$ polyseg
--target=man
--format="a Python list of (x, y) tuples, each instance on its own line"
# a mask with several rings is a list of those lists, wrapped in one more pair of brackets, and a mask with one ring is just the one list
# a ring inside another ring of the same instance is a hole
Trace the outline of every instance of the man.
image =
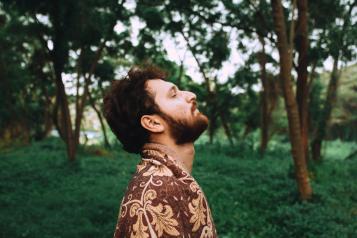
[(193, 143), (203, 132), (207, 128), (208, 120), (197, 108), (196, 95), (187, 91), (181, 91), (173, 84), (165, 80), (166, 76), (160, 69), (152, 67), (134, 68), (129, 71), (127, 76), (120, 80), (114, 82), (104, 99), (104, 113), (110, 127), (121, 143), (126, 151), (133, 153), (141, 153), (142, 160), (137, 167), (137, 170), (129, 184), (121, 204), (117, 224), (114, 235), (115, 238), (124, 237), (217, 237), (216, 231), (208, 204), (203, 192), (191, 174), (195, 151)]

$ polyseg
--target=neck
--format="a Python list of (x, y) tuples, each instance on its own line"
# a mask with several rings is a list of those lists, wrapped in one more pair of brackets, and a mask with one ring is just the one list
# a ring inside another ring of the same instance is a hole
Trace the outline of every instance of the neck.
[(177, 145), (174, 141), (170, 140), (153, 140), (152, 143), (158, 143), (166, 146), (170, 148), (177, 155), (175, 159), (180, 162), (189, 173), (191, 173), (192, 169), (195, 152), (194, 146), (193, 142), (179, 145)]
[(171, 146), (170, 148), (171, 148), (175, 151), (178, 156), (177, 160), (179, 160), (183, 165), (187, 171), (191, 174), (192, 170), (195, 152), (194, 145), (193, 143), (186, 143), (188, 144), (176, 145), (176, 144)]

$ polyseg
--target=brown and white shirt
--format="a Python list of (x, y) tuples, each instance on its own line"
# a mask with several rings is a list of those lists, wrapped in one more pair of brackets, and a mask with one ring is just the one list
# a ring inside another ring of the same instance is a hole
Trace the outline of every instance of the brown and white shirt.
[(216, 231), (207, 201), (203, 192), (195, 180), (179, 163), (176, 159), (175, 153), (166, 146), (159, 144), (149, 143), (144, 146), (141, 154), (142, 158), (141, 162), (137, 166), (137, 170), (129, 184), (121, 204), (117, 223), (114, 238), (121, 238), (125, 237), (136, 238), (173, 237), (198, 237), (213, 238), (217, 237)]

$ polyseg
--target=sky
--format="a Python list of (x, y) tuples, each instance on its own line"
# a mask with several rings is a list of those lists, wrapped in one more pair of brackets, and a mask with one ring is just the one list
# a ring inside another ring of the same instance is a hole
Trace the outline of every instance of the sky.
[[(168, 59), (177, 63), (180, 64), (183, 59), (184, 66), (187, 73), (195, 82), (202, 82), (203, 78), (199, 70), (199, 68), (193, 56), (189, 50), (183, 37), (179, 34), (172, 36), (167, 33), (161, 33), (159, 37), (162, 40), (164, 49), (166, 50)], [(239, 67), (243, 66), (251, 52), (259, 50), (261, 46), (258, 40), (253, 40), (243, 39), (243, 44), (248, 48), (248, 53), (242, 54), (238, 49), (238, 34), (236, 30), (232, 30), (230, 33), (230, 37), (229, 48), (231, 49), (231, 53), (229, 59), (223, 63), (222, 68), (217, 73), (219, 82), (223, 83), (227, 81), (229, 77), (233, 76)], [(134, 46), (138, 44), (138, 37), (140, 30), (144, 28), (145, 24), (136, 17), (131, 18), (131, 26), (130, 33), (132, 42)], [(279, 61), (279, 55), (277, 49), (267, 46), (265, 51), (272, 56), (275, 60)], [(323, 69), (318, 69), (320, 72), (324, 70), (331, 71), (333, 62), (331, 58), (328, 58), (323, 64)], [(119, 22), (114, 29), (119, 33), (125, 30), (125, 26)], [(274, 73), (278, 73), (278, 68), (267, 65), (268, 70)], [(257, 64), (255, 70), (259, 70)], [(257, 89), (259, 90), (260, 86), (258, 84)]]
[[(163, 46), (166, 50), (168, 59), (179, 64), (183, 61), (186, 72), (195, 82), (202, 82), (203, 78), (200, 72), (197, 64), (193, 56), (187, 48), (185, 41), (181, 35), (176, 35), (173, 37), (167, 33), (163, 33), (159, 35), (163, 42)], [(232, 30), (230, 33), (230, 40), (229, 47), (231, 50), (231, 54), (228, 60), (224, 62), (222, 68), (217, 73), (219, 82), (223, 83), (228, 80), (229, 77), (234, 75), (238, 68), (243, 65), (251, 51), (256, 51), (260, 46), (258, 40), (251, 40), (243, 39), (243, 43), (248, 49), (248, 53), (245, 55), (238, 51), (238, 35), (236, 31)], [(130, 31), (131, 35), (131, 39), (134, 45), (138, 43), (138, 37), (140, 30), (145, 27), (145, 23), (141, 22), (138, 17), (133, 17), (131, 20), (131, 27)], [(278, 61), (279, 57), (277, 50), (268, 46), (266, 50), (272, 57)], [(323, 65), (324, 66), (321, 70), (326, 70), (330, 71), (332, 68), (332, 59), (328, 58)], [(125, 3), (125, 7), (129, 10), (134, 11), (136, 6), (135, 1), (130, 0)], [(118, 33), (126, 29), (119, 21), (115, 28)], [(276, 68), (273, 68), (268, 66), (268, 70), (275, 73), (278, 73)], [(223, 5), (220, 7), (224, 8)]]
[[(167, 33), (161, 33), (158, 37), (162, 40), (164, 49), (167, 53), (167, 58), (179, 64), (183, 61), (186, 72), (195, 82), (202, 82), (203, 78), (200, 72), (197, 64), (191, 52), (189, 51), (185, 41), (182, 36), (178, 34), (173, 37)], [(242, 43), (247, 47), (248, 52), (244, 54), (239, 51), (237, 46), (239, 42), (237, 41), (238, 37), (237, 31), (233, 30), (229, 33), (230, 37), (229, 48), (231, 49), (231, 53), (229, 59), (223, 63), (222, 68), (217, 73), (219, 82), (225, 83), (231, 75), (232, 77), (239, 67), (243, 66), (250, 53), (261, 49), (258, 40), (244, 39)], [(138, 44), (138, 37), (140, 30), (144, 28), (145, 24), (138, 17), (134, 16), (130, 21), (131, 22), (130, 33), (131, 40), (134, 46)], [(327, 58), (323, 64), (323, 68), (317, 69), (317, 73), (324, 71), (331, 71), (333, 62), (331, 58)], [(62, 74), (66, 85), (66, 90), (73, 92), (71, 83), (73, 76), (66, 74)], [(274, 59), (278, 61), (279, 57), (277, 49), (267, 46), (266, 48), (267, 54), (270, 54)], [(119, 20), (114, 29), (117, 33), (119, 33), (125, 30), (125, 26)], [(135, 1), (130, 0), (126, 2), (125, 7), (129, 10), (135, 11)], [(268, 71), (278, 74), (278, 70), (276, 67), (272, 67), (272, 65), (267, 65)], [(43, 19), (40, 21), (48, 21), (45, 16), (38, 16)], [(116, 78), (120, 78), (124, 72), (120, 71)], [(255, 88), (256, 90), (260, 90), (261, 86), (258, 84)], [(52, 48), (52, 42), (49, 41), (49, 48)], [(254, 70), (258, 71), (259, 69), (257, 64)]]

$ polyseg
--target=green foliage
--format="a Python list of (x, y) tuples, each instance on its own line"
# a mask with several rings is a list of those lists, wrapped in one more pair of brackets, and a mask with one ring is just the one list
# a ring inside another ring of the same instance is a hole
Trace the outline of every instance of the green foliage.
[(119, 207), (120, 200), (137, 162), (128, 155), (114, 152), (105, 158), (98, 156), (95, 148), (82, 148), (81, 159), (72, 165), (67, 162), (64, 144), (57, 139), (52, 139), (24, 148), (19, 148), (1, 154), (1, 181), (0, 188), (1, 218), (0, 237), (108, 237), (112, 236)]
[[(6, 145), (8, 139), (14, 139), (27, 141), (30, 136), (36, 139), (43, 137), (44, 115), (45, 111), (46, 97), (53, 95), (53, 90), (49, 87), (46, 94), (42, 92), (42, 87), (48, 87), (47, 73), (38, 74), (38, 66), (42, 66), (44, 58), (43, 53), (39, 50), (37, 45), (32, 36), (27, 37), (22, 33), (27, 31), (27, 28), (23, 26), (19, 17), (19, 12), (10, 10), (5, 15), (0, 14), (3, 19), (3, 24), (0, 28), (0, 88), (3, 89), (0, 95), (0, 138), (4, 138), (4, 144)], [(0, 13), (2, 9), (0, 4)]]
[(258, 73), (252, 71), (247, 67), (242, 67), (237, 70), (233, 77), (232, 76), (227, 84), (229, 88), (230, 93), (234, 87), (242, 92), (232, 94), (226, 93), (227, 96), (224, 97), (222, 92), (221, 97), (226, 100), (220, 105), (223, 110), (230, 110), (234, 112), (231, 116), (232, 121), (236, 122), (234, 127), (238, 127), (236, 130), (243, 127), (244, 125), (252, 130), (258, 128), (260, 123), (260, 107), (259, 92), (253, 91), (253, 85), (257, 85), (256, 84), (259, 78)]
[[(356, 16), (356, 12), (353, 10), (356, 6), (356, 2), (352, 0), (337, 1), (335, 0), (328, 0), (321, 4), (317, 1), (312, 1), (309, 5), (309, 22), (310, 20), (309, 27), (310, 31), (315, 30), (315, 37), (312, 37), (312, 49), (310, 55), (310, 59), (313, 61), (322, 61), (328, 57), (339, 58), (343, 61), (352, 61), (356, 59), (356, 53), (355, 46), (357, 45), (356, 36), (357, 32), (354, 20)], [(322, 11), (325, 14), (321, 14)]]
[[(342, 160), (338, 154), (331, 152), (353, 150), (357, 147), (356, 143), (331, 142), (328, 146), (326, 160), (312, 170), (311, 178), (314, 189), (314, 196), (311, 202), (300, 203), (295, 186), (295, 180), (287, 174), (292, 163), (289, 152), (289, 145), (273, 140), (263, 160), (253, 147), (252, 140), (246, 140), (234, 147), (216, 144), (211, 146), (201, 145), (197, 146), (193, 174), (205, 192), (209, 202), (220, 237), (325, 237), (354, 237), (356, 233), (356, 215), (357, 187), (355, 183), (357, 171), (357, 160)], [(72, 164), (67, 162), (64, 144), (57, 139), (51, 139), (26, 147), (19, 147), (2, 151), (0, 161), (0, 203), (1, 207), (0, 220), (0, 237), (41, 237), (45, 238), (56, 237), (110, 237), (113, 233), (121, 198), (138, 161), (137, 156), (133, 156), (120, 151), (107, 151), (99, 147), (81, 147), (79, 160)]]
[(160, 14), (160, 9), (153, 7), (147, 6), (149, 5), (144, 5), (138, 4), (138, 7), (136, 8), (137, 14), (141, 16), (145, 21), (147, 25), (147, 27), (151, 28), (153, 30), (158, 30), (162, 28), (165, 23), (161, 13)]
[(221, 236), (226, 237), (352, 237), (356, 228), (356, 224), (352, 222), (355, 216), (356, 202), (355, 198), (357, 186), (353, 183), (356, 172), (356, 162), (332, 160), (331, 158), (318, 168), (312, 178), (315, 193), (312, 201), (304, 203), (298, 202), (298, 195), (295, 189), (295, 182), (293, 177), (288, 176), (289, 167), (292, 166), (289, 151), (289, 146), (285, 147), (280, 142), (275, 148), (268, 151), (264, 159), (260, 159), (258, 154), (250, 149), (250, 144), (245, 142), (235, 148), (219, 147), (201, 147), (197, 154), (203, 153), (196, 161), (194, 175), (204, 189), (212, 208), (215, 221)]
[[(217, 132), (222, 126), (218, 113), (226, 118), (228, 127), (236, 134), (248, 127), (254, 129), (258, 127), (261, 120), (259, 93), (252, 90), (252, 86), (259, 84), (260, 73), (255, 66), (262, 47), (257, 43), (253, 48), (251, 43), (259, 37), (263, 38), (266, 45), (269, 71), (276, 72), (277, 62), (271, 53), (276, 50), (271, 9), (269, 1), (215, 1), (156, 1), (140, 0), (130, 4), (124, 1), (103, 0), (99, 1), (89, 0), (53, 2), (41, 0), (20, 1), (3, 0), (0, 6), (0, 48), (2, 52), (0, 66), (1, 87), (8, 89), (0, 98), (6, 106), (0, 109), (0, 128), (8, 126), (9, 122), (19, 115), (26, 121), (26, 127), (31, 128), (31, 137), (42, 138), (45, 112), (51, 116), (54, 108), (55, 90), (54, 70), (61, 76), (64, 72), (74, 86), (77, 76), (87, 75), (96, 61), (98, 50), (104, 41), (106, 42), (89, 84), (90, 93), (95, 103), (100, 104), (106, 84), (114, 79), (116, 73), (133, 65), (148, 62), (161, 66), (170, 73), (170, 80), (176, 83), (183, 89), (194, 89), (203, 105), (203, 111), (207, 112)], [(309, 3), (309, 65), (315, 65), (319, 69), (325, 59), (339, 53), (341, 61), (353, 61), (356, 57), (355, 52), (356, 40), (355, 13), (355, 3), (351, 0), (338, 1), (329, 0), (322, 3), (316, 1)], [(187, 65), (178, 65), (168, 59), (167, 54), (163, 49), (163, 40), (168, 37), (185, 41), (188, 55), (192, 55), (196, 58), (200, 73), (207, 78), (203, 84), (191, 83), (192, 79), (186, 75)], [(236, 74), (226, 82), (219, 82), (218, 73), (230, 57), (233, 45), (237, 45), (244, 67), (238, 67)], [(349, 112), (338, 118), (343, 121), (333, 131), (344, 131), (354, 125), (355, 107), (347, 99), (337, 106), (339, 111)], [(286, 133), (285, 110), (274, 112), (272, 124), (277, 127), (278, 132)], [(134, 19), (146, 26), (138, 32), (138, 44), (133, 45)], [(239, 95), (232, 94), (232, 89), (238, 87), (243, 90)], [(209, 84), (215, 99), (207, 92), (206, 81)], [(73, 92), (68, 98), (71, 106), (75, 103)], [(291, 6), (285, 1), (284, 10), (287, 15)], [(350, 139), (356, 137), (354, 132), (344, 138)], [(83, 81), (79, 80), (79, 87), (83, 90)], [(352, 109), (344, 110), (347, 106)], [(355, 93), (355, 89), (348, 92)]]
[[(357, 65), (355, 64), (342, 69), (340, 79), (337, 97), (336, 105), (332, 112), (328, 130), (328, 139), (335, 139), (339, 138), (343, 140), (355, 141), (357, 137), (357, 129), (355, 125), (357, 118), (357, 103), (356, 105), (357, 98), (356, 94), (357, 86)], [(327, 87), (330, 77), (330, 72), (324, 72), (324, 73), (316, 77), (312, 86), (310, 96), (310, 104), (309, 113), (310, 113), (312, 133), (315, 131), (319, 123), (323, 117), (323, 109), (327, 91)]]

